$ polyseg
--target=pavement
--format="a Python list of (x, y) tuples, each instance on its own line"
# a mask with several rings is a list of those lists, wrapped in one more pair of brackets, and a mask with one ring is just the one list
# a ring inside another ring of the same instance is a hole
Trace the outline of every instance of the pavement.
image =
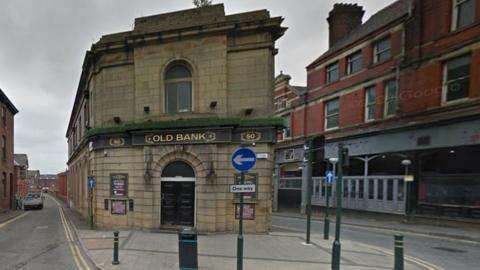
[[(400, 216), (393, 215), (387, 216), (382, 216), (371, 214), (367, 212), (363, 212), (363, 215), (354, 214), (356, 215), (342, 214), (342, 224), (367, 228), (383, 229), (399, 233), (410, 233), (434, 236), (454, 239), (455, 240), (465, 240), (480, 243), (480, 230), (477, 224), (473, 225), (466, 223), (464, 223), (460, 226), (449, 225), (448, 223), (443, 223), (436, 225), (432, 225), (413, 223), (406, 223), (403, 218), (399, 218)], [(282, 217), (302, 219), (306, 219), (306, 215), (291, 211), (285, 211), (273, 213), (273, 217)], [(323, 213), (317, 213), (312, 214), (312, 220), (323, 221), (324, 217)], [(329, 218), (333, 227), (335, 224), (335, 214)]]
[[(120, 231), (120, 238), (119, 265), (112, 265), (113, 255), (113, 231), (103, 230), (90, 230), (85, 222), (78, 213), (70, 209), (65, 209), (66, 214), (74, 226), (78, 237), (85, 252), (95, 263), (99, 269), (179, 269), (178, 254), (178, 234), (141, 231)], [(331, 269), (331, 248), (334, 240), (323, 240), (320, 234), (312, 234), (310, 245), (305, 244), (304, 234), (278, 230), (269, 234), (245, 235), (244, 262), (244, 269), (254, 269), (258, 270), (269, 269), (283, 270), (298, 269)], [(210, 269), (215, 270), (236, 269), (236, 256), (237, 234), (224, 234), (198, 235), (198, 255), (199, 269)], [(387, 249), (349, 240), (342, 240), (341, 267), (346, 270), (381, 269), (392, 269), (394, 261), (393, 252), (393, 241), (391, 249)], [(427, 262), (417, 258), (406, 256), (405, 269), (441, 269)]]

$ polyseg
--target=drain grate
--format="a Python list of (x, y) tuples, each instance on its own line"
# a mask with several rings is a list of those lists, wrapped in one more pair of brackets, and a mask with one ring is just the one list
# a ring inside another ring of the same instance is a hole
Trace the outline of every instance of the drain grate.
[(466, 253), (469, 251), (457, 249), (445, 247), (432, 247), (435, 249), (444, 251), (454, 253)]

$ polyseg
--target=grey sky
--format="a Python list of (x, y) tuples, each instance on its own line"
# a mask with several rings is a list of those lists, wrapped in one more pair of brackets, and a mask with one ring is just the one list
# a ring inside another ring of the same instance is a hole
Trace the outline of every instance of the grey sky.
[[(28, 153), (31, 169), (40, 169), (42, 173), (58, 173), (66, 168), (67, 151), (66, 140), (64, 136), (80, 75), (83, 58), (86, 50), (103, 35), (132, 29), (134, 18), (194, 7), (191, 0), (43, 0), (26, 0), (20, 1), (0, 0), (0, 87), (21, 112), (15, 117), (15, 153)], [(357, 2), (367, 10), (364, 20), (373, 13), (393, 2), (393, 0), (371, 0), (345, 1), (323, 0), (224, 0), (226, 13), (230, 14), (258, 9), (268, 9), (272, 16), (283, 16), (285, 20), (283, 25), (290, 28), (277, 44), (279, 51), (276, 60), (276, 74), (281, 70), (292, 76), (292, 84), (305, 85), (306, 77), (305, 67), (327, 49), (328, 37), (328, 25), (325, 19), (335, 2)]]

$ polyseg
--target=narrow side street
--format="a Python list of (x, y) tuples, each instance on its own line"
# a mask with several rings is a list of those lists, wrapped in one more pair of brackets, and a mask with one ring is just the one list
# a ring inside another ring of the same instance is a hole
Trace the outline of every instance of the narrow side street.
[(72, 229), (66, 220), (63, 211), (55, 201), (50, 197), (46, 196), (43, 209), (26, 211), (15, 218), (9, 220), (0, 224), (0, 268), (9, 270), (18, 269), (43, 269), (47, 270), (60, 269), (91, 269), (82, 254), (75, 240)]

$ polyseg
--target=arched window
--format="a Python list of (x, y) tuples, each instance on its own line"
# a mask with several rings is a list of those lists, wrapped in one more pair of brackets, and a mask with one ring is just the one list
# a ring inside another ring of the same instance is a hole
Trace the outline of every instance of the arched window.
[(188, 112), (192, 111), (192, 77), (191, 70), (186, 63), (177, 63), (168, 68), (165, 74), (165, 88), (166, 112), (169, 113)]
[(162, 177), (183, 177), (194, 178), (195, 176), (194, 171), (191, 166), (184, 162), (180, 161), (176, 161), (167, 165), (162, 172), (161, 178)]

